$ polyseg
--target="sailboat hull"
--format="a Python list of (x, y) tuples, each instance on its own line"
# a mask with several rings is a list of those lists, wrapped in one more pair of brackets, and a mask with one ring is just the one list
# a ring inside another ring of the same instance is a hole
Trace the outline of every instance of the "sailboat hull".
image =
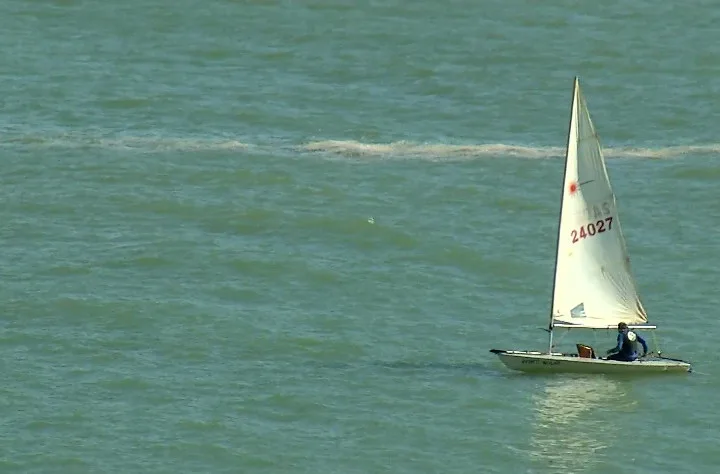
[(556, 353), (551, 354), (531, 351), (494, 350), (490, 351), (496, 354), (504, 365), (513, 370), (530, 373), (572, 373), (595, 374), (636, 374), (669, 373), (686, 373), (691, 371), (691, 363), (672, 359), (660, 358), (646, 358), (631, 362), (627, 362), (579, 357), (577, 355)]

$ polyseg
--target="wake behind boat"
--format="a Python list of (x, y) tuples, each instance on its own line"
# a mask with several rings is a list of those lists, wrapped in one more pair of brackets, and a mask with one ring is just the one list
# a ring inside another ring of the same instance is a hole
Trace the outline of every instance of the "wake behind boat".
[(648, 317), (639, 297), (618, 215), (616, 199), (611, 187), (601, 146), (576, 76), (574, 84), (559, 220), (549, 329), (549, 352), (503, 350), (491, 349), (508, 368), (526, 372), (625, 373), (688, 372), (692, 367), (688, 362), (663, 357), (659, 351), (630, 362), (606, 359), (597, 356), (593, 348), (578, 343), (578, 353), (563, 353), (554, 351), (553, 338), (555, 328), (578, 329), (615, 329), (623, 321), (632, 329), (653, 330), (657, 327), (648, 324)]

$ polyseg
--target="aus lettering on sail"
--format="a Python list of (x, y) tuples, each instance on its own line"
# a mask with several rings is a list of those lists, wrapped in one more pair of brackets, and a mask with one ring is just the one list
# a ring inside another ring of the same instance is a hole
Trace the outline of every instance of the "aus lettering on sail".
[(588, 206), (583, 213), (587, 221), (578, 228), (571, 230), (572, 243), (576, 243), (584, 239), (593, 237), (608, 231), (612, 229), (613, 220), (611, 203), (607, 201), (596, 205)]

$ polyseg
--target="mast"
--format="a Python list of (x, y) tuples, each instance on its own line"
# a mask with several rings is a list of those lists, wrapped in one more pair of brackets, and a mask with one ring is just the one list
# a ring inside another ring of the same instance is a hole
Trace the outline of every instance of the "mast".
[(557, 274), (557, 266), (560, 244), (563, 202), (566, 191), (565, 188), (565, 182), (566, 178), (568, 157), (571, 137), (572, 125), (574, 118), (576, 107), (576, 101), (578, 94), (579, 81), (576, 75), (574, 79), (573, 91), (570, 110), (570, 118), (568, 128), (568, 140), (566, 150), (561, 190), (560, 209), (558, 219), (555, 258), (550, 303), (550, 310), (548, 330), (549, 334), (549, 342), (548, 354), (552, 356), (553, 338), (553, 306), (556, 282)]

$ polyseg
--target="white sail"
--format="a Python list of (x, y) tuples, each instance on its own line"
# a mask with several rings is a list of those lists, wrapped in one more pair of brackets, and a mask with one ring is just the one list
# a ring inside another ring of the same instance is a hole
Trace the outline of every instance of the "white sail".
[(615, 197), (610, 184), (601, 147), (576, 77), (572, 106), (558, 241), (555, 278), (552, 307), (552, 325), (594, 328), (605, 328), (615, 326), (621, 321), (631, 324), (647, 324), (647, 316), (638, 295), (635, 281), (632, 275), (624, 237), (621, 229)]

